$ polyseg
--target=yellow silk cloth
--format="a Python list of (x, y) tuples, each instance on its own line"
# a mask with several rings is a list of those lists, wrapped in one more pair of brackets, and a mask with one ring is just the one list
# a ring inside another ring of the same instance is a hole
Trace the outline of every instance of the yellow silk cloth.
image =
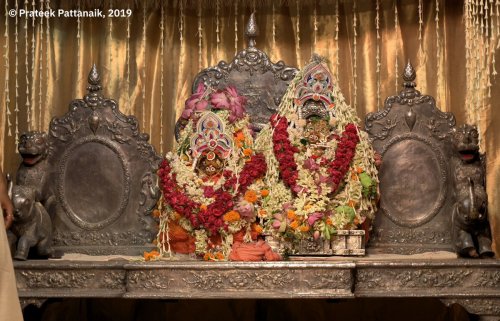
[[(419, 24), (418, 0), (397, 1), (398, 21), (396, 26), (394, 0), (380, 0), (378, 40), (376, 25), (376, 1), (367, 0), (347, 1), (339, 1), (338, 42), (336, 38), (336, 0), (284, 1), (182, 1), (182, 9), (178, 0), (146, 2), (130, 1), (81, 1), (81, 9), (89, 10), (99, 8), (107, 15), (107, 9), (118, 2), (119, 9), (132, 9), (131, 18), (73, 18), (25, 19), (5, 18), (5, 8), (1, 8), (0, 36), (7, 32), (8, 38), (1, 37), (0, 55), (1, 59), (0, 81), (4, 87), (8, 70), (9, 103), (5, 91), (0, 92), (0, 148), (0, 162), (8, 172), (14, 172), (20, 160), (15, 145), (16, 114), (19, 132), (31, 129), (47, 130), (51, 118), (66, 113), (70, 100), (83, 97), (86, 91), (87, 75), (93, 62), (101, 73), (105, 96), (116, 99), (122, 112), (138, 117), (142, 131), (150, 134), (152, 143), (162, 154), (172, 149), (174, 124), (190, 91), (193, 78), (203, 68), (214, 65), (220, 60), (230, 61), (235, 53), (235, 43), (238, 50), (245, 48), (244, 26), (255, 4), (260, 35), (257, 39), (257, 47), (267, 52), (273, 61), (283, 60), (290, 66), (304, 66), (314, 51), (328, 58), (346, 99), (355, 107), (361, 119), (369, 112), (382, 108), (385, 97), (396, 94), (400, 90), (402, 70), (407, 60), (411, 60), (417, 71), (417, 87), (422, 93), (434, 96), (441, 111), (452, 111), (461, 125), (472, 112), (466, 106), (466, 97), (472, 93), (467, 87), (464, 6), (462, 2), (452, 0), (422, 1), (422, 25)], [(478, 123), (481, 132), (482, 146), (487, 155), (487, 188), (490, 214), (498, 249), (500, 245), (500, 125), (500, 109), (495, 106), (500, 100), (500, 84), (492, 77), (491, 99), (487, 100)], [(50, 8), (78, 9), (77, 2), (49, 1)], [(15, 8), (15, 0), (7, 0), (8, 10)], [(17, 66), (18, 72), (16, 77), (16, 29), (18, 33)], [(380, 72), (377, 72), (377, 51), (379, 52)], [(8, 64), (4, 59), (8, 48)], [(217, 16), (217, 2), (220, 8)]]

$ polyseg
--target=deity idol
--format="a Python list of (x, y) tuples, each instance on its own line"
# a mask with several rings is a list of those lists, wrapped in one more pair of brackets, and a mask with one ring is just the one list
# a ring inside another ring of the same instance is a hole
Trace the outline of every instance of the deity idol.
[(370, 221), (373, 217), (377, 195), (377, 171), (375, 165), (374, 153), (368, 141), (367, 135), (358, 128), (359, 120), (354, 111), (345, 101), (325, 63), (318, 57), (314, 57), (312, 62), (301, 71), (290, 85), (282, 100), (279, 113), (271, 117), (271, 126), (262, 131), (256, 141), (257, 148), (264, 151), (268, 165), (268, 170), (265, 181), (270, 188), (270, 198), (263, 203), (263, 209), (267, 214), (266, 232), (291, 245), (289, 249), (292, 253), (305, 251), (298, 250), (302, 241), (309, 240), (313, 243), (325, 243), (317, 254), (332, 254), (329, 239), (346, 230), (368, 230)]
[(251, 259), (276, 259), (280, 257), (273, 254), (270, 247), (256, 241), (262, 230), (257, 214), (259, 205), (269, 192), (264, 189), (262, 179), (266, 171), (266, 163), (263, 155), (254, 152), (252, 133), (250, 129), (249, 118), (244, 110), (245, 98), (239, 95), (234, 87), (216, 91), (201, 84), (196, 92), (186, 102), (185, 110), (182, 115), (183, 125), (179, 133), (179, 145), (175, 153), (168, 153), (160, 168), (159, 173), (163, 193), (158, 244), (162, 255), (173, 253), (195, 254), (207, 260), (247, 259), (249, 257), (241, 254), (250, 247), (254, 253), (262, 253)]

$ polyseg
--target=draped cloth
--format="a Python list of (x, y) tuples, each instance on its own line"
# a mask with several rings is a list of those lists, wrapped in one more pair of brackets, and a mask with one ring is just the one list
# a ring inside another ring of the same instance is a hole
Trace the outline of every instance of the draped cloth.
[(23, 320), (17, 291), (15, 277), (8, 240), (6, 234), (2, 212), (0, 210), (0, 320), (19, 321)]
[[(51, 118), (66, 113), (70, 100), (83, 97), (91, 64), (95, 62), (101, 74), (105, 97), (116, 98), (123, 113), (138, 116), (141, 131), (151, 134), (151, 141), (158, 151), (166, 152), (172, 149), (174, 142), (174, 124), (191, 89), (191, 84), (197, 72), (222, 60), (230, 61), (235, 53), (235, 34), (238, 51), (247, 46), (242, 31), (250, 13), (255, 8), (260, 34), (257, 38), (257, 47), (267, 52), (273, 61), (284, 60), (288, 65), (303, 67), (314, 52), (326, 57), (348, 102), (355, 106), (361, 119), (367, 113), (383, 108), (383, 99), (399, 92), (402, 81), (401, 73), (407, 60), (411, 60), (417, 72), (417, 89), (436, 98), (439, 109), (454, 112), (458, 124), (465, 122), (471, 112), (465, 102), (470, 91), (467, 87), (464, 6), (463, 2), (449, 0), (423, 1), (421, 30), (422, 40), (419, 40), (419, 21), (418, 0), (397, 0), (398, 22), (396, 27), (394, 0), (380, 0), (379, 23), (380, 40), (376, 35), (376, 1), (356, 0), (356, 11), (353, 0), (339, 0), (339, 33), (336, 41), (336, 0), (273, 1), (264, 0), (250, 1), (202, 1), (165, 1), (100, 1), (80, 0), (80, 9), (102, 8), (105, 15), (109, 7), (132, 10), (131, 18), (80, 18), (69, 18), (29, 19), (25, 30), (25, 18), (12, 18), (5, 18), (5, 8), (1, 7), (0, 35), (4, 35), (8, 24), (8, 38), (0, 37), (0, 54), (2, 67), (6, 64), (4, 54), (9, 58), (8, 75), (9, 103), (4, 90), (0, 94), (0, 151), (0, 161), (6, 171), (14, 172), (20, 160), (16, 152), (15, 137), (8, 135), (8, 120), (14, 135), (16, 101), (18, 106), (18, 126), (20, 132), (30, 129), (47, 130)], [(489, 197), (489, 212), (497, 247), (500, 246), (500, 128), (500, 108), (493, 108), (500, 99), (500, 83), (493, 77), (491, 96), (480, 113), (478, 122), (482, 139), (482, 148), (487, 154), (487, 190)], [(78, 1), (50, 0), (50, 8), (77, 9)], [(18, 74), (15, 76), (15, 33), (18, 29)], [(0, 83), (5, 84), (7, 68), (0, 68)], [(377, 73), (377, 42), (379, 46), (380, 73)], [(439, 25), (436, 24), (436, 1), (439, 5)], [(7, 8), (15, 8), (15, 0), (7, 0)], [(29, 45), (25, 56), (25, 36)], [(380, 85), (380, 103), (376, 95)], [(30, 126), (26, 119), (30, 109)], [(339, 61), (337, 65), (336, 54), (337, 44)], [(19, 93), (16, 98), (16, 79)], [(217, 20), (217, 2), (220, 8)], [(239, 30), (235, 33), (235, 21)], [(273, 42), (273, 20), (275, 35)]]

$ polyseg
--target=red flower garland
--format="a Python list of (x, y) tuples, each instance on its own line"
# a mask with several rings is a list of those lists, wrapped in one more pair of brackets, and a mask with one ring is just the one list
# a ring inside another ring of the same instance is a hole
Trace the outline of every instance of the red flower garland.
[(297, 168), (298, 168), (293, 155), (299, 151), (297, 147), (293, 146), (289, 140), (289, 135), (287, 130), (288, 126), (288, 122), (286, 117), (275, 114), (270, 119), (271, 123), (274, 128), (273, 137), (273, 150), (276, 158), (279, 164), (279, 170), (282, 178), (286, 186), (288, 186), (292, 191), (297, 192), (300, 187), (297, 186), (298, 173)]
[(356, 126), (351, 123), (346, 126), (341, 138), (337, 146), (335, 153), (335, 158), (329, 165), (328, 169), (328, 173), (330, 176), (332, 184), (332, 194), (336, 192), (342, 180), (349, 169), (350, 164), (355, 154), (355, 150), (358, 143), (359, 139)]
[(194, 228), (205, 227), (212, 235), (216, 235), (220, 228), (226, 227), (222, 217), (226, 213), (232, 209), (234, 205), (234, 201), (233, 197), (228, 191), (234, 189), (238, 180), (240, 185), (234, 198), (238, 198), (255, 180), (264, 176), (267, 169), (267, 165), (263, 154), (256, 154), (251, 157), (249, 161), (245, 164), (238, 178), (230, 171), (224, 171), (223, 175), (227, 178), (223, 187), (210, 194), (215, 198), (213, 202), (206, 207), (206, 209), (201, 209), (201, 204), (190, 199), (186, 194), (181, 191), (181, 187), (178, 186), (175, 175), (168, 160), (163, 160), (158, 173), (163, 194), (164, 199), (172, 209), (189, 220)]
[[(289, 139), (288, 128), (288, 122), (286, 117), (274, 114), (271, 118), (271, 123), (274, 128), (273, 137), (273, 148), (275, 156), (279, 164), (279, 171), (284, 182), (295, 194), (303, 188), (297, 185), (298, 174), (297, 165), (294, 158), (294, 154), (298, 152), (298, 148), (292, 145)], [(329, 181), (332, 185), (332, 194), (336, 192), (341, 182), (348, 170), (351, 162), (355, 154), (355, 150), (359, 140), (356, 126), (351, 123), (346, 126), (341, 138), (335, 135), (335, 138), (339, 140), (335, 154), (335, 159), (329, 162), (327, 170), (330, 176)]]

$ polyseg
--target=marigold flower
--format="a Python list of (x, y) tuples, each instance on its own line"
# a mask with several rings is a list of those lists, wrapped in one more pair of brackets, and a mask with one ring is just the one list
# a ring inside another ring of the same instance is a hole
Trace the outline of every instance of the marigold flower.
[(234, 222), (240, 220), (241, 216), (240, 215), (237, 211), (232, 210), (232, 211), (226, 213), (223, 217), (224, 221), (229, 222)]
[(211, 253), (207, 252), (206, 254), (205, 252), (203, 259), (206, 261), (214, 260), (214, 255)]
[(207, 205), (203, 204), (200, 206), (200, 210), (206, 211), (207, 209)]
[(257, 233), (260, 234), (264, 231), (263, 230), (262, 226), (256, 223), (253, 223), (251, 226), (252, 230)]
[(257, 195), (255, 191), (251, 190), (247, 190), (245, 193), (244, 198), (247, 202), (251, 203), (255, 203), (257, 200)]
[(161, 212), (157, 209), (155, 209), (154, 211), (153, 209), (152, 215), (153, 217), (158, 218), (161, 216)]
[(357, 167), (356, 170), (358, 174), (362, 173), (364, 171), (361, 167)]
[(304, 232), (308, 232), (310, 229), (310, 227), (306, 225), (301, 225), (298, 229), (300, 230), (298, 231)]
[(270, 190), (265, 189), (260, 191), (261, 192), (261, 196), (264, 197), (268, 196), (270, 192), (268, 191)]
[(243, 154), (246, 156), (248, 156), (252, 155), (253, 151), (251, 148), (246, 148), (243, 150)]
[(297, 229), (299, 226), (299, 222), (295, 220), (290, 223), (290, 227), (293, 229)]
[(288, 210), (287, 213), (287, 218), (290, 220), (295, 220), (297, 218), (295, 213), (296, 212), (292, 210)]
[(263, 209), (260, 209), (258, 212), (259, 217), (265, 217), (267, 215), (267, 211)]
[(215, 259), (220, 260), (225, 260), (225, 257), (223, 253), (221, 252), (216, 252), (215, 255)]
[(153, 259), (154, 259), (160, 255), (160, 254), (157, 250), (153, 250), (150, 252), (144, 252), (144, 257), (145, 261), (149, 261)]
[(353, 200), (349, 200), (348, 202), (348, 206), (351, 207), (353, 207), (354, 208), (356, 204), (357, 203)]
[(245, 140), (245, 136), (243, 132), (240, 130), (234, 134), (235, 140), (238, 141), (243, 141)]
[(178, 212), (174, 212), (173, 215), (173, 219), (174, 221), (178, 221), (181, 217), (181, 216)]
[(308, 204), (304, 206), (304, 210), (306, 210), (306, 211), (312, 208), (312, 205), (310, 204)]
[(332, 225), (333, 225), (331, 218), (327, 218), (326, 220), (326, 224), (331, 226)]

